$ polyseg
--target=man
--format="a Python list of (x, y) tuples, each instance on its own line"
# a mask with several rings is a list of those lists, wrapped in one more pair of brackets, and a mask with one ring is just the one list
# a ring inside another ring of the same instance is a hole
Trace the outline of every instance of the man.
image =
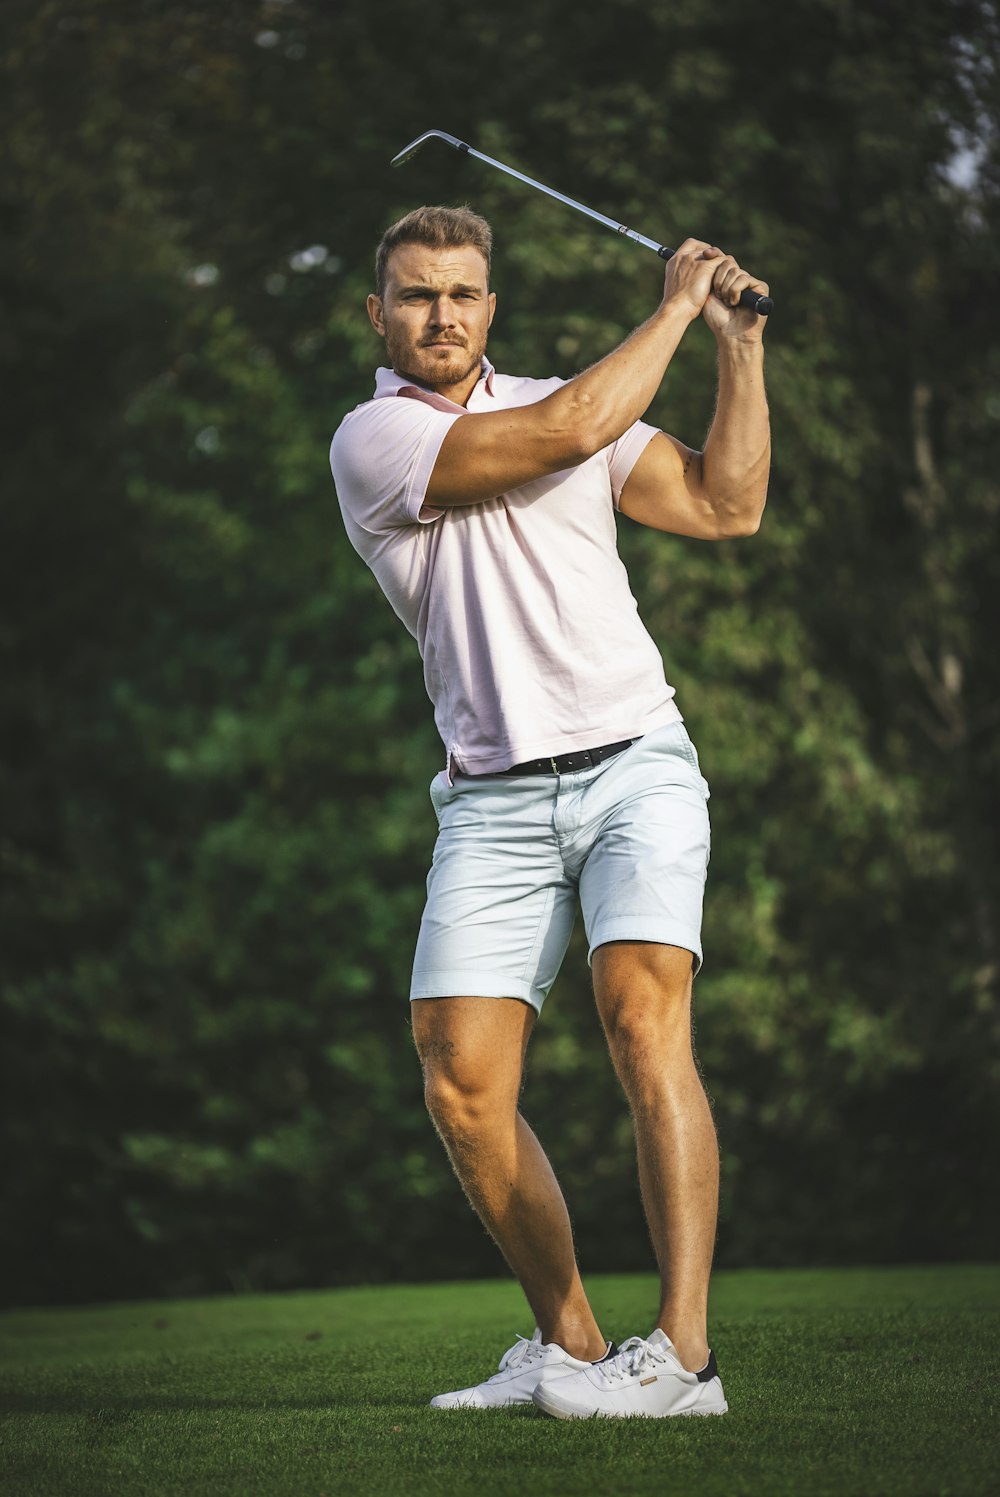
[[(496, 298), (489, 288), (491, 229), (468, 209), (424, 207), (390, 227), (379, 246), (368, 312), (392, 368), (378, 370), (375, 397), (346, 416), (334, 437), (330, 459), (348, 534), (418, 644), (447, 759), (430, 791), (439, 826), (410, 987), (413, 1033), (425, 1075), (427, 1105), (469, 1199), (519, 1280), (538, 1323), (484, 1383), (431, 1399), (439, 1409), (533, 1402), (556, 1417), (725, 1413), (727, 1406), (707, 1336), (707, 1296), (717, 1214), (719, 1148), (690, 1044), (692, 977), (701, 961), (700, 922), (708, 852), (707, 789), (655, 646), (641, 623), (616, 546), (615, 509), (654, 529), (705, 539), (751, 535), (761, 522), (769, 467), (769, 428), (763, 381), (762, 319), (736, 306), (745, 287), (768, 291), (719, 249), (689, 238), (667, 264), (662, 302), (652, 316), (600, 362), (568, 382), (501, 376), (484, 356)], [(634, 1118), (641, 1190), (663, 1285), (656, 1327), (616, 1349), (602, 1336), (581, 1284), (566, 1205), (545, 1155), (516, 1106), (530, 1031), (565, 953), (578, 899), (583, 911), (600, 1019)], [(687, 328), (701, 316), (718, 341), (719, 386), (715, 415), (700, 453), (641, 421)]]

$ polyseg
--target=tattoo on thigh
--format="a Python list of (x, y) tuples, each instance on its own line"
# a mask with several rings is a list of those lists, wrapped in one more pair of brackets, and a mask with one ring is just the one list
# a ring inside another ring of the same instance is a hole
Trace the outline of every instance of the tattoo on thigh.
[(447, 1058), (457, 1058), (458, 1053), (453, 1042), (449, 1041), (428, 1041), (420, 1049), (421, 1060)]

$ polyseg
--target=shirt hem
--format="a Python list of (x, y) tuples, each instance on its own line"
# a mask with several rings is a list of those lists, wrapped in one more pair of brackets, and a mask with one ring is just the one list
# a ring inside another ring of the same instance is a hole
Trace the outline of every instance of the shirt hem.
[(456, 743), (451, 745), (451, 757), (459, 770), (466, 775), (502, 773), (516, 764), (597, 747), (631, 738), (635, 739), (675, 722), (683, 722), (683, 715), (671, 699), (660, 709), (638, 724), (622, 725), (585, 730), (581, 733), (517, 744), (501, 753), (494, 752), (481, 755), (464, 751)]

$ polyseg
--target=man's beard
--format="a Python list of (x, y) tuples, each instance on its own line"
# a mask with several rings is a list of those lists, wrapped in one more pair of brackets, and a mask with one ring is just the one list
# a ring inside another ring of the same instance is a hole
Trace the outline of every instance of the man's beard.
[(480, 369), (486, 341), (477, 349), (464, 344), (451, 347), (448, 359), (442, 362), (435, 358), (431, 349), (426, 350), (431, 356), (425, 364), (419, 358), (423, 345), (410, 349), (402, 337), (396, 338), (391, 326), (387, 324), (385, 335), (386, 353), (392, 368), (403, 377), (410, 378), (430, 387), (461, 384), (476, 370)]

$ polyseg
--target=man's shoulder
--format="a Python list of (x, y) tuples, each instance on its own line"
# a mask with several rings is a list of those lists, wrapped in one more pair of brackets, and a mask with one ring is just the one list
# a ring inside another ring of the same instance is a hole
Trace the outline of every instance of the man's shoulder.
[(380, 434), (424, 426), (440, 414), (435, 408), (419, 400), (408, 399), (402, 395), (374, 397), (361, 403), (344, 415), (334, 432), (331, 445), (331, 451), (352, 447), (359, 442), (363, 444), (379, 439)]
[(405, 402), (393, 397), (373, 397), (358, 404), (344, 415), (336, 429), (335, 435), (351, 425), (383, 420), (391, 422), (404, 407)]
[(420, 518), (422, 500), (437, 453), (452, 424), (465, 413), (458, 409), (443, 411), (419, 398), (408, 397), (406, 388), (397, 395), (379, 395), (360, 404), (344, 416), (333, 435), (330, 447), (330, 464), (341, 505), (374, 532), (414, 523)]

